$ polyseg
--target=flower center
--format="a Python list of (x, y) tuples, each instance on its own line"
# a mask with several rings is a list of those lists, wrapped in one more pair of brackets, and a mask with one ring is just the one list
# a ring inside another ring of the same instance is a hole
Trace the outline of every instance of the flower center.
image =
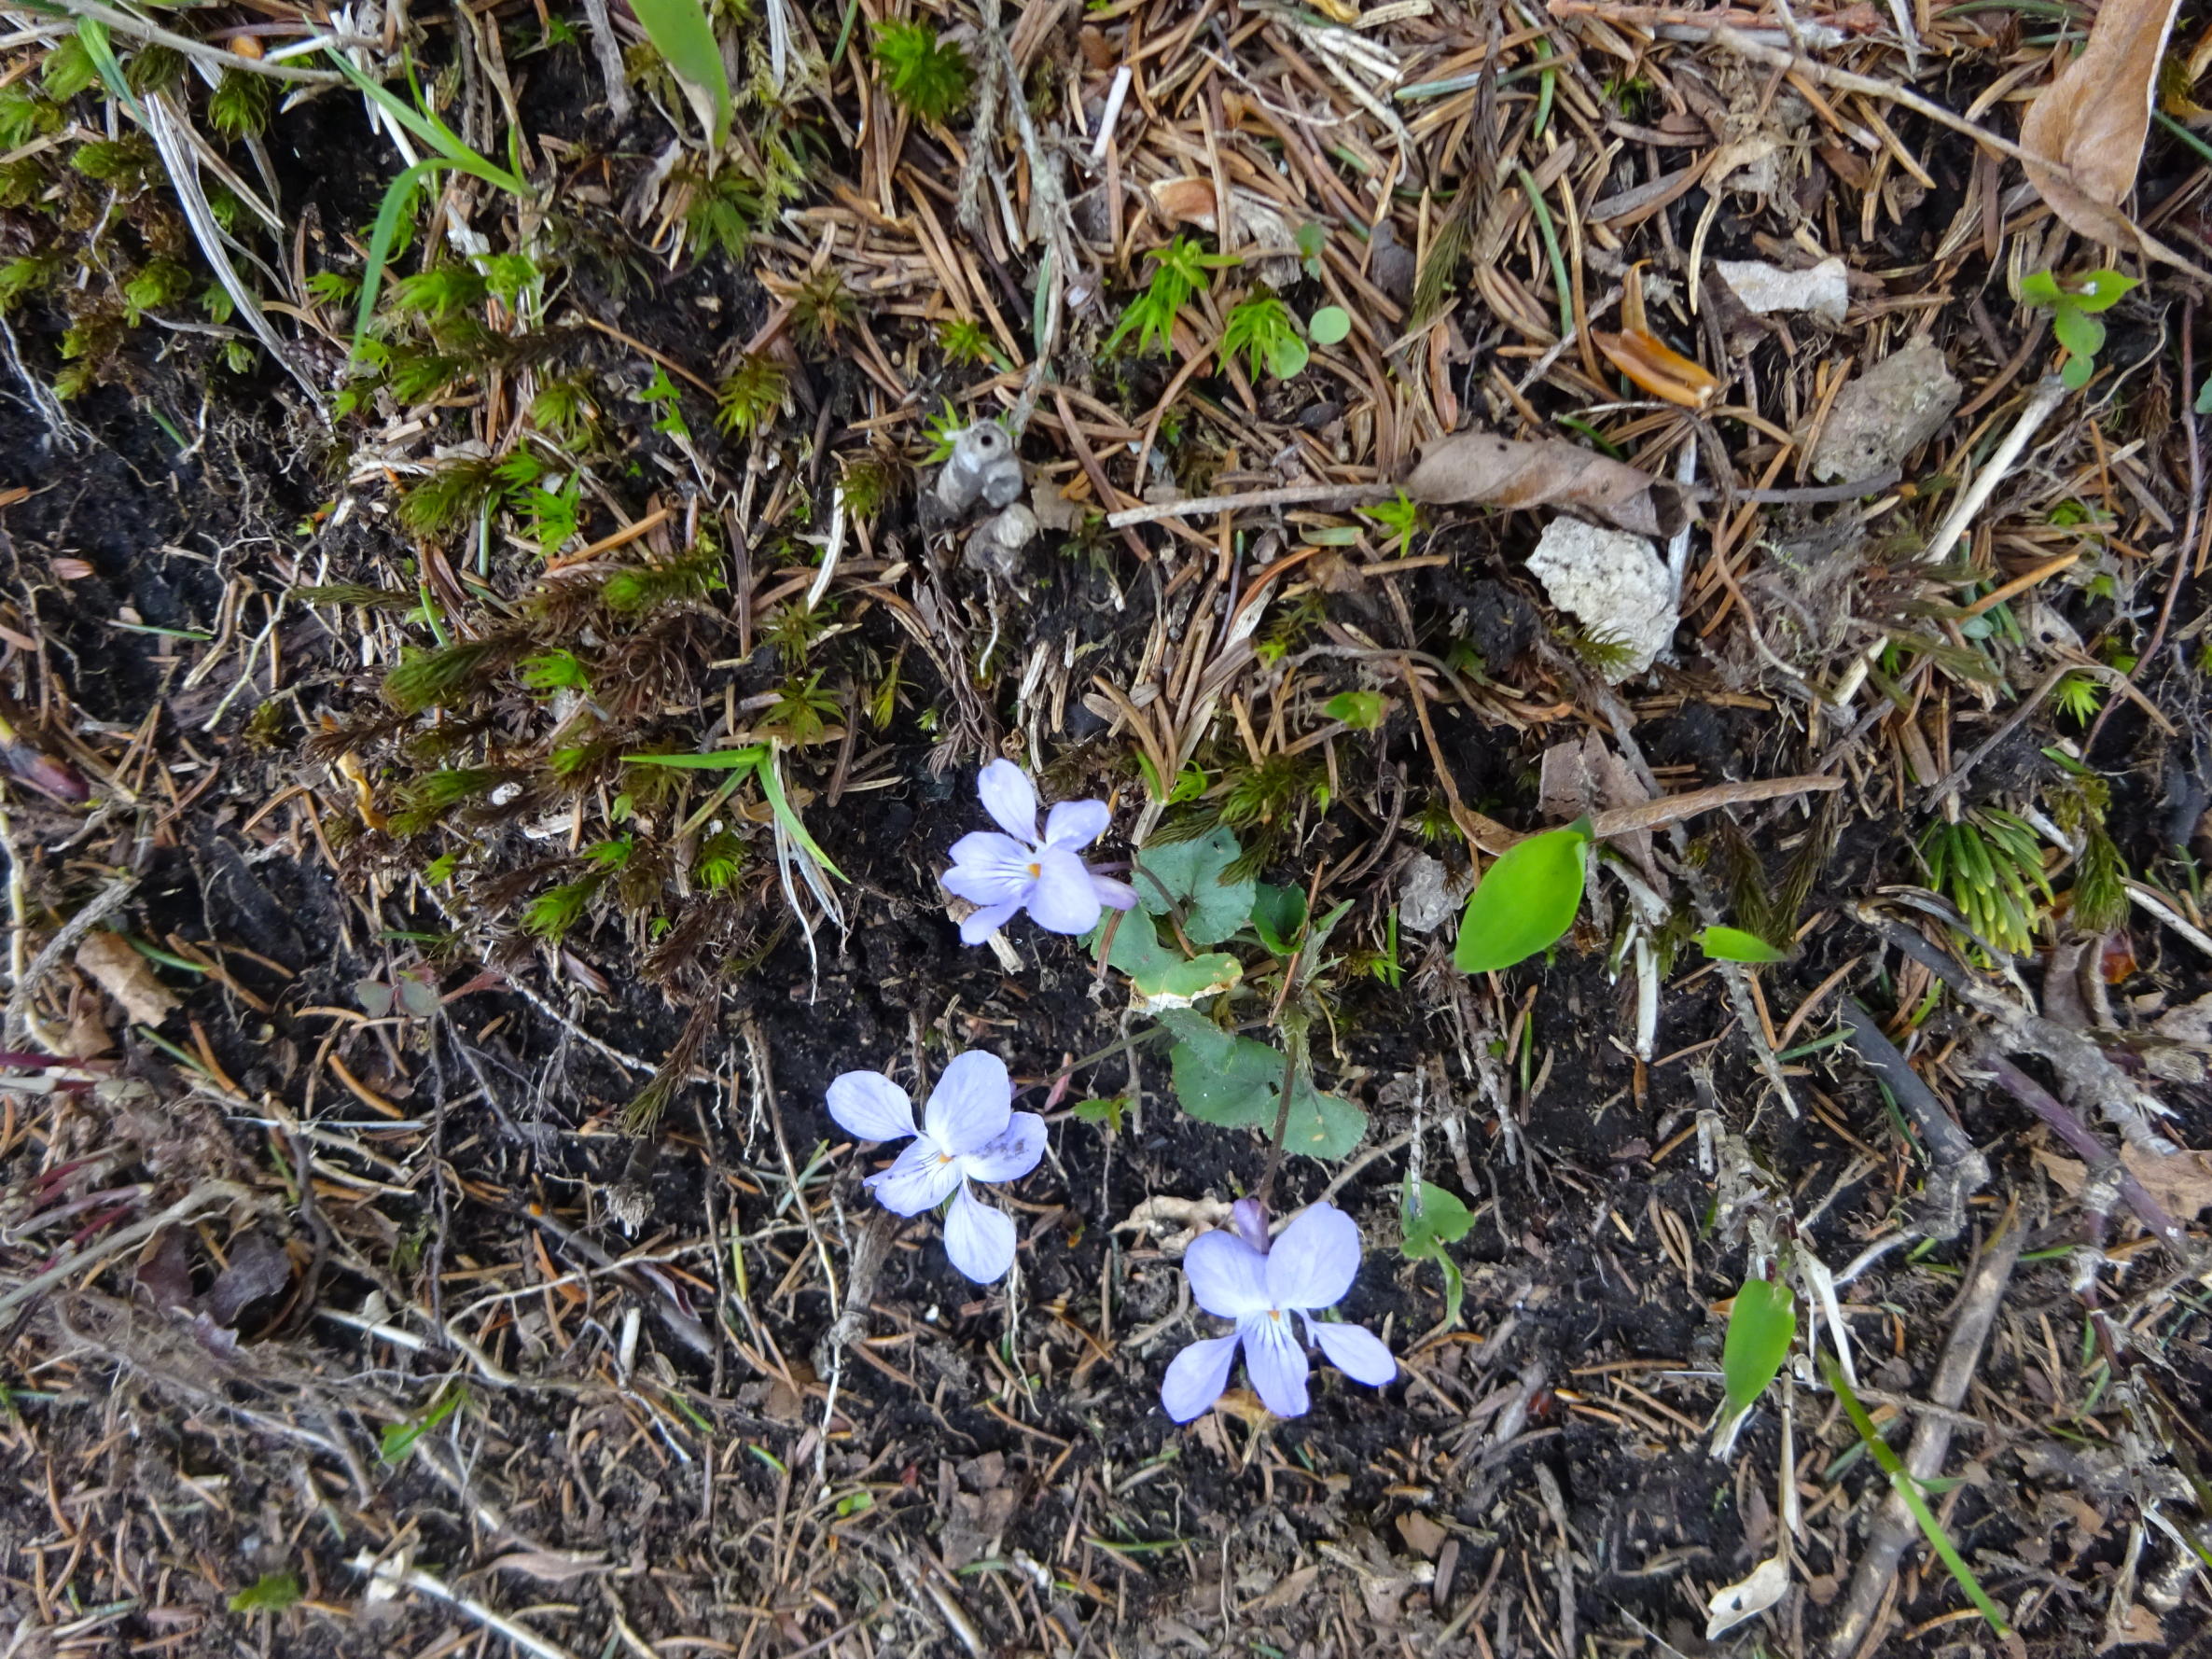
[(1041, 877), (1041, 862), (1032, 861), (1025, 867), (1029, 876), (1034, 879)]

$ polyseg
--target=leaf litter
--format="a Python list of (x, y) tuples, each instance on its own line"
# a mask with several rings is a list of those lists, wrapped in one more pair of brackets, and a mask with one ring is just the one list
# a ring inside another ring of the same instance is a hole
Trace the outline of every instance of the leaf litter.
[[(2205, 992), (2202, 718), (2204, 321), (2171, 264), (2205, 255), (2183, 122), (2204, 99), (2202, 50), (2166, 53), (2173, 7), (2108, 4), (2089, 28), (2013, 10), (1704, 15), (1580, 0), (1514, 8), (970, 7), (881, 18), (775, 1), (744, 17), (675, 6), (415, 12), (345, 48), (397, 105), (471, 149), (372, 274), (360, 234), (427, 137), (301, 51), (328, 21), (292, 6), (77, 27), (26, 11), (0, 86), (0, 296), (19, 416), (0, 437), (0, 527), (26, 581), (0, 605), (12, 927), (2, 1205), (18, 1530), (45, 1564), (20, 1598), (26, 1640), (347, 1651), (369, 1618), (381, 1650), (865, 1652), (1551, 1652), (1693, 1642), (1701, 1615), (1774, 1651), (1935, 1654), (1981, 1628), (1971, 1581), (2029, 1641), (2068, 1647), (2174, 1640), (2205, 1622), (2194, 1266), (2212, 1115), (2185, 1011)], [(1284, 1108), (1301, 1144), (1283, 1191), (1356, 1215), (1371, 1247), (1346, 1316), (1386, 1332), (1405, 1373), (1381, 1394), (1324, 1385), (1294, 1423), (1240, 1391), (1179, 1432), (1156, 1409), (1160, 1369), (1196, 1334), (1175, 1261), (1256, 1184)], [(970, 1047), (1000, 1052), (1052, 1137), (1020, 1202), (1017, 1273), (986, 1293), (864, 1204), (822, 1089), (856, 1066), (924, 1080)], [(951, 789), (1002, 755), (1115, 804), (1111, 847), (1173, 879), (1107, 958), (1023, 932), (961, 954), (935, 897)], [(1301, 1066), (1269, 1035), (1284, 980), (1245, 883), (1334, 915)], [(1817, 1320), (1765, 1319), (1726, 1462), (1706, 1454), (1737, 1331), (1720, 1309), (1793, 1249)], [(1546, 915), (1482, 916), (1517, 849), (1561, 853)], [(1178, 236), (1208, 278), (1107, 350)], [(1820, 1378), (1838, 1373), (1912, 1471), (1891, 1482)], [(1005, 451), (970, 497), (940, 456), (974, 433)], [(2026, 958), (1975, 936), (1996, 894), (2020, 895)], [(2094, 330), (2033, 299), (2113, 291)], [(1576, 596), (1542, 579), (1563, 540), (1584, 548)], [(337, 411), (308, 443), (283, 397)], [(700, 761), (758, 745), (764, 773)]]

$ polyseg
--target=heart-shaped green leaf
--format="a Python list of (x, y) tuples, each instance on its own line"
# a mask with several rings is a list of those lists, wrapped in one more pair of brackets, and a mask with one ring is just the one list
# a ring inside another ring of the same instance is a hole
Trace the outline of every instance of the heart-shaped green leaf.
[(1144, 847), (1131, 880), (1142, 907), (1151, 914), (1165, 914), (1173, 904), (1183, 906), (1182, 925), (1185, 935), (1195, 945), (1210, 944), (1231, 937), (1248, 918), (1256, 886), (1252, 877), (1224, 882), (1223, 873), (1242, 856), (1234, 832), (1220, 826), (1200, 838)]

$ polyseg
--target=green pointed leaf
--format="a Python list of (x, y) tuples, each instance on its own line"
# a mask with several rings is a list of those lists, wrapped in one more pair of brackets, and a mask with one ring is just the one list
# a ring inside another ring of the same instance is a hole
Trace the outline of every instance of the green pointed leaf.
[(1077, 1121), (1101, 1124), (1117, 1133), (1121, 1129), (1124, 1117), (1130, 1108), (1129, 1096), (1124, 1095), (1107, 1097), (1092, 1097), (1078, 1102), (1071, 1108)]
[(724, 61), (702, 0), (632, 0), (632, 10), (681, 84), (710, 135), (712, 149), (718, 154), (729, 136), (732, 101)]
[(1154, 915), (1166, 913), (1173, 904), (1182, 906), (1184, 934), (1193, 945), (1210, 944), (1227, 939), (1244, 924), (1251, 911), (1256, 883), (1249, 877), (1229, 883), (1220, 879), (1243, 851), (1233, 832), (1226, 828), (1217, 828), (1201, 838), (1143, 848), (1131, 880), (1144, 910)]
[(1305, 895), (1298, 888), (1262, 882), (1256, 884), (1254, 899), (1249, 917), (1263, 944), (1276, 956), (1287, 956), (1296, 946), (1306, 918)]
[(303, 1599), (304, 1593), (297, 1574), (289, 1572), (266, 1573), (252, 1585), (228, 1598), (229, 1610), (236, 1613), (285, 1610)]
[(2055, 306), (2061, 303), (2066, 297), (2059, 286), (2054, 274), (2047, 271), (2031, 273), (2022, 278), (2020, 285), (2021, 300), (2030, 305)]
[(1586, 817), (1572, 826), (1534, 835), (1515, 844), (1495, 862), (1468, 899), (1454, 951), (1454, 964), (1464, 972), (1474, 973), (1506, 969), (1549, 947), (1566, 932), (1580, 903), (1585, 877), (1587, 843), (1591, 840), (1591, 823)]
[(1774, 946), (1757, 935), (1746, 930), (1725, 926), (1713, 926), (1704, 928), (1699, 937), (1700, 947), (1707, 956), (1720, 960), (1749, 964), (1772, 963), (1785, 960), (1788, 953)]
[(765, 745), (752, 745), (742, 747), (699, 753), (626, 754), (620, 758), (624, 764), (650, 765), (687, 770), (729, 770), (753, 767), (765, 759), (768, 752)]
[(1735, 1298), (1724, 1343), (1722, 1367), (1729, 1409), (1737, 1415), (1748, 1411), (1778, 1373), (1788, 1352), (1795, 1331), (1795, 1295), (1788, 1285), (1760, 1277), (1747, 1280)]
[(2108, 269), (2099, 269), (2075, 278), (2069, 285), (2071, 303), (2081, 312), (2094, 314), (2107, 310), (2141, 284), (2139, 280)]

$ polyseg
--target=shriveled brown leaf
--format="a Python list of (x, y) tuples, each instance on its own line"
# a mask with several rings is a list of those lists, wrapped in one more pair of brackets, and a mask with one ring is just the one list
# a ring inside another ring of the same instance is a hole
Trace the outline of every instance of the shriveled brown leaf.
[(1633, 533), (1662, 539), (1669, 538), (1687, 522), (1678, 490), (1641, 470), (1558, 439), (1524, 442), (1470, 429), (1429, 444), (1403, 488), (1412, 499), (1430, 505), (1481, 504), (1510, 509), (1551, 505), (1579, 509)]
[(2084, 49), (2034, 101), (2021, 125), (2021, 148), (2050, 165), (2024, 163), (2025, 174), (2060, 219), (2078, 233), (2094, 242), (2133, 249), (2139, 239), (2118, 206), (2134, 188), (2149, 125), (2161, 62), (2178, 0), (2104, 0)]
[(1719, 380), (1702, 365), (1677, 352), (1645, 330), (1626, 329), (1619, 333), (1593, 329), (1591, 339), (1608, 362), (1640, 389), (1669, 403), (1694, 410), (1706, 409), (1721, 388)]
[[(2122, 1165), (2141, 1183), (2145, 1191), (2177, 1219), (2186, 1221), (2212, 1204), (2212, 1153), (2185, 1150), (2162, 1156), (2130, 1145), (2121, 1150)], [(2079, 1194), (2087, 1174), (2083, 1164), (2045, 1149), (2038, 1149), (2036, 1160), (2059, 1188), (2071, 1197)]]
[(121, 1006), (132, 1022), (157, 1026), (180, 1006), (178, 998), (154, 976), (149, 961), (118, 934), (94, 930), (80, 942), (75, 955), (75, 963)]

